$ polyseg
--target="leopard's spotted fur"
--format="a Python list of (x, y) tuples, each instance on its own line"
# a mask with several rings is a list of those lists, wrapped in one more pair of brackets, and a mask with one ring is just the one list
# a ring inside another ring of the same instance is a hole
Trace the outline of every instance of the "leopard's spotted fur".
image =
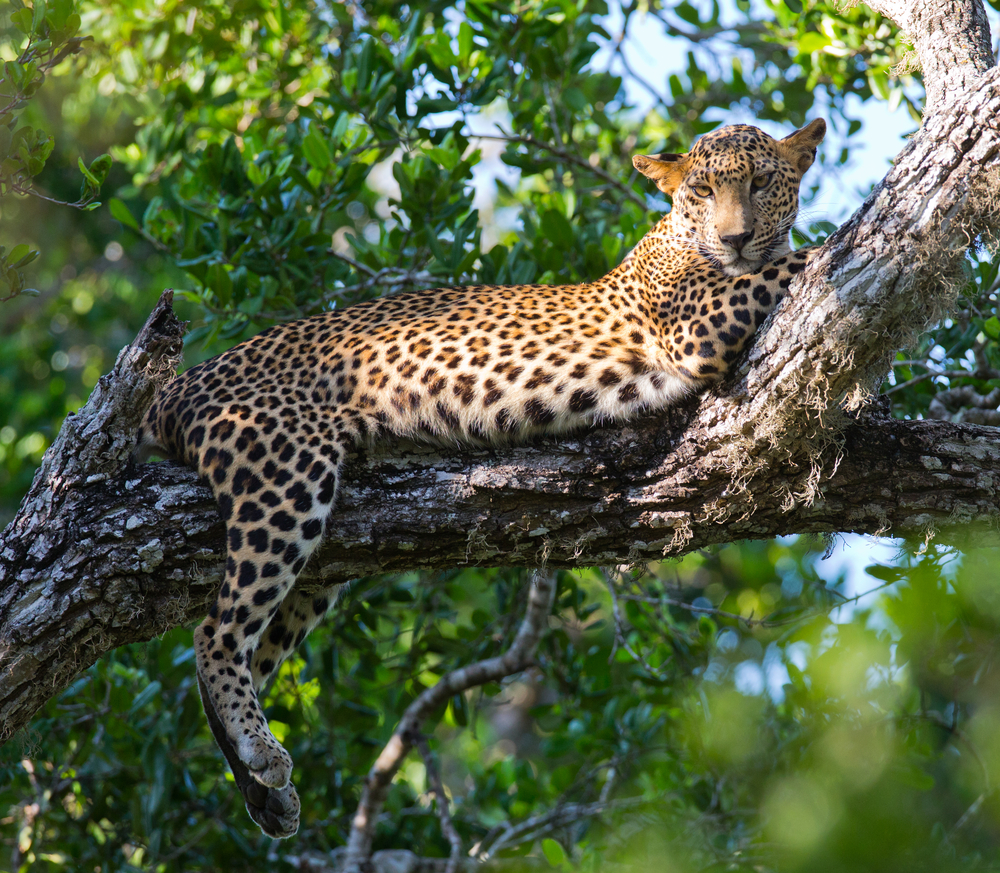
[(773, 308), (810, 256), (805, 250), (789, 254), (788, 231), (797, 212), (799, 184), (826, 129), (821, 119), (778, 142), (754, 127), (739, 124), (705, 135), (687, 155), (638, 156), (634, 165), (673, 198), (673, 210), (646, 235), (619, 267), (593, 283), (571, 286), (480, 286), (431, 290), (389, 297), (272, 328), (174, 379), (157, 397), (144, 422), (142, 441), (146, 450), (183, 459), (207, 478), (215, 492), (228, 535), (228, 559), (219, 598), (195, 634), (198, 677), (209, 722), (237, 778), (252, 817), (272, 837), (289, 836), (298, 828), (299, 803), (290, 778), (292, 760), (271, 734), (258, 702), (257, 691), (329, 608), (333, 592), (305, 597), (292, 585), (321, 538), (337, 492), (343, 456), (356, 444), (386, 432), (450, 440), (507, 441), (625, 418), (669, 405), (723, 374), (750, 335)]

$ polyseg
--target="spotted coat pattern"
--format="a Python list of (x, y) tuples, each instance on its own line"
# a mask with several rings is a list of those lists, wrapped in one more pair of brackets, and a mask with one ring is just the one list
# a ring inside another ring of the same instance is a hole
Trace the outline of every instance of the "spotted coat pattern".
[(181, 459), (199, 471), (213, 488), (227, 532), (227, 559), (220, 594), (195, 636), (198, 678), (211, 728), (231, 766), (252, 818), (272, 837), (289, 836), (298, 826), (299, 801), (290, 781), (292, 760), (270, 732), (257, 693), (332, 604), (332, 591), (308, 597), (292, 588), (295, 580), (321, 539), (336, 496), (343, 458), (354, 446), (387, 433), (449, 441), (506, 442), (627, 418), (671, 404), (720, 377), (808, 260), (808, 251), (789, 252), (788, 231), (797, 213), (799, 184), (826, 129), (818, 120), (780, 141), (746, 124), (726, 127), (701, 138), (687, 155), (636, 156), (634, 165), (673, 198), (673, 210), (654, 227), (616, 269), (595, 282), (569, 286), (479, 286), (429, 290), (388, 297), (277, 326), (176, 377), (157, 396), (143, 423), (143, 450)]

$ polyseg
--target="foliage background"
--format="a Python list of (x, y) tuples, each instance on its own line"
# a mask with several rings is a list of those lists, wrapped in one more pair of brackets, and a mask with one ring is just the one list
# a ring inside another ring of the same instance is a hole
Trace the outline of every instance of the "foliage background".
[[(0, 304), (0, 522), (9, 519), (63, 417), (77, 408), (142, 322), (163, 287), (176, 287), (181, 314), (193, 321), (185, 359), (192, 364), (277, 321), (412, 287), (485, 282), (577, 282), (612, 269), (667, 207), (630, 168), (634, 152), (686, 151), (693, 138), (725, 121), (758, 119), (776, 132), (822, 113), (833, 129), (811, 183), (859, 157), (857, 107), (879, 101), (919, 114), (921, 83), (888, 75), (905, 48), (894, 29), (862, 6), (845, 12), (823, 2), (630, 2), (548, 0), (334, 4), (153, 0), (14, 0), (0, 12), (0, 53), (5, 61), (0, 120), (0, 297), (37, 286)], [(557, 614), (536, 668), (515, 682), (451, 701), (432, 737), (464, 842), (558, 869), (894, 871), (1000, 870), (1000, 731), (995, 664), (1000, 614), (992, 550), (963, 556), (941, 547), (902, 543), (891, 565), (869, 567), (864, 600), (820, 559), (830, 544), (792, 538), (725, 547), (612, 577), (596, 570), (561, 574)], [(363, 580), (283, 671), (269, 699), (272, 727), (294, 756), (304, 824), (296, 839), (274, 844), (253, 828), (207, 731), (194, 684), (190, 629), (115, 652), (87, 671), (0, 755), (0, 870), (251, 870), (343, 844), (362, 776), (408, 702), (446, 670), (494, 652), (515, 628), (527, 576), (519, 570), (463, 570)], [(990, 421), (1000, 387), (995, 263), (976, 250), (959, 313), (903, 354), (886, 386), (896, 414)], [(446, 856), (422, 763), (414, 757), (394, 785), (378, 845)], [(643, 80), (628, 64), (629, 52), (647, 28), (663, 28), (687, 53), (656, 79)], [(590, 803), (596, 813), (561, 823), (543, 817), (566, 802)], [(535, 817), (542, 823), (497, 846), (503, 827)], [(833, 225), (805, 220), (797, 240), (821, 239)], [(653, 99), (647, 112), (632, 105), (637, 88)]]

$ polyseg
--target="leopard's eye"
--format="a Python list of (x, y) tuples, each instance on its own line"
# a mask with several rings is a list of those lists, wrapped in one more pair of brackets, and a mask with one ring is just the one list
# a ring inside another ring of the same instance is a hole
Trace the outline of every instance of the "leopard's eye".
[(759, 190), (766, 188), (769, 184), (772, 178), (773, 173), (764, 173), (756, 176), (752, 179), (752, 189)]
[(704, 185), (695, 185), (691, 188), (697, 196), (703, 198), (708, 198), (712, 196), (712, 191), (711, 187)]

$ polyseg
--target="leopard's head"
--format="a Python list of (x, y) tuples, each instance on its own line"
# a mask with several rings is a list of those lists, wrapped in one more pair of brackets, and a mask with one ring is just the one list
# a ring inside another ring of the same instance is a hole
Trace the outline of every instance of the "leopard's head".
[(820, 118), (778, 141), (752, 125), (727, 125), (700, 138), (689, 153), (634, 156), (633, 166), (656, 183), (659, 189), (672, 198), (672, 228), (676, 244), (695, 249), (718, 269), (733, 277), (747, 273), (791, 250), (787, 238), (798, 211), (800, 179), (815, 160), (816, 148), (825, 135), (826, 122)]

